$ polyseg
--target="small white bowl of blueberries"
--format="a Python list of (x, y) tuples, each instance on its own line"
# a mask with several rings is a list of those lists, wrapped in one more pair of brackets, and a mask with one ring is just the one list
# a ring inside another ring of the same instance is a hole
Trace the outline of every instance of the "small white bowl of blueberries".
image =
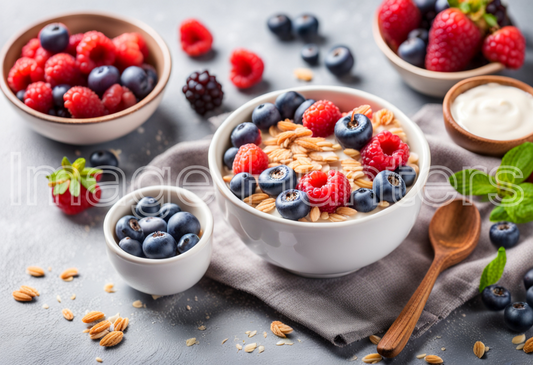
[(194, 285), (203, 277), (209, 265), (212, 251), (213, 218), (207, 204), (193, 193), (185, 189), (171, 186), (154, 186), (136, 190), (126, 195), (113, 205), (104, 219), (104, 231), (108, 256), (112, 264), (128, 285), (142, 292), (154, 295), (170, 295), (185, 291)]

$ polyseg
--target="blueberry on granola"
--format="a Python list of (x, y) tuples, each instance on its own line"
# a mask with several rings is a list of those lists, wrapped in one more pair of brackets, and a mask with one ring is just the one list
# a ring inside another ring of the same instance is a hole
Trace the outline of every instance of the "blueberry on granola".
[(235, 127), (231, 134), (230, 138), (233, 146), (238, 148), (246, 144), (252, 143), (257, 145), (261, 145), (261, 133), (257, 126), (253, 123), (246, 122), (240, 124)]
[(363, 213), (367, 213), (372, 211), (378, 207), (378, 201), (374, 192), (372, 189), (364, 188), (360, 188), (352, 192), (351, 197), (351, 204), (354, 209), (359, 212)]
[(257, 182), (254, 176), (247, 172), (239, 173), (232, 178), (229, 185), (230, 189), (238, 198), (243, 199), (251, 195), (255, 192), (257, 186)]
[(295, 189), (297, 182), (297, 177), (295, 171), (291, 168), (285, 165), (280, 165), (278, 166), (272, 167), (265, 170), (261, 173), (258, 179), (261, 190), (265, 193), (271, 196), (278, 196), (282, 192), (289, 189)]
[(294, 114), (294, 123), (297, 124), (302, 124), (303, 122), (303, 116), (306, 110), (317, 101), (313, 100), (315, 99), (307, 99), (297, 108)]
[(379, 173), (376, 177), (373, 182), (373, 190), (376, 196), (379, 201), (386, 201), (390, 203), (396, 203), (405, 196), (406, 192), (406, 186), (404, 181), (399, 174), (388, 170), (384, 170)]
[(258, 128), (263, 129), (267, 129), (274, 125), (278, 122), (282, 120), (281, 116), (279, 111), (274, 104), (270, 103), (263, 103), (255, 108), (252, 114), (252, 121)]
[(279, 213), (283, 218), (293, 220), (298, 220), (308, 215), (310, 211), (310, 205), (308, 197), (306, 193), (302, 191), (293, 189), (289, 189), (279, 194), (276, 200), (276, 208)]
[(406, 166), (400, 166), (394, 171), (401, 176), (405, 183), (406, 187), (408, 187), (412, 186), (415, 180), (417, 175), (415, 169), (410, 166), (404, 165)]
[(289, 91), (280, 95), (276, 98), (275, 105), (279, 111), (281, 116), (281, 120), (288, 119), (293, 119), (295, 112), (300, 105), (305, 101), (305, 98), (300, 94), (294, 91)]
[(362, 114), (348, 114), (336, 122), (334, 132), (336, 138), (340, 145), (344, 148), (354, 149), (359, 151), (369, 142), (372, 137), (373, 129), (372, 124), (369, 118)]
[(237, 147), (230, 147), (224, 154), (223, 161), (224, 159), (224, 163), (228, 169), (232, 170), (233, 168), (233, 164), (235, 157), (239, 150)]

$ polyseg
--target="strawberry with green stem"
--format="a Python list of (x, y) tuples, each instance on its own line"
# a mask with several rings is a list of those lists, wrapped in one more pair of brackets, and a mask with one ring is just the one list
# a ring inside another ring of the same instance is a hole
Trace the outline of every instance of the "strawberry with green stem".
[(94, 168), (89, 168), (85, 167), (86, 160), (80, 157), (72, 164), (67, 157), (64, 157), (61, 164), (61, 168), (57, 170), (47, 177), (49, 181), (48, 185), (52, 188), (52, 195), (55, 203), (65, 214), (72, 215), (78, 214), (84, 210), (93, 206), (99, 202), (101, 195), (101, 190), (97, 183), (100, 179), (102, 175), (102, 170)]

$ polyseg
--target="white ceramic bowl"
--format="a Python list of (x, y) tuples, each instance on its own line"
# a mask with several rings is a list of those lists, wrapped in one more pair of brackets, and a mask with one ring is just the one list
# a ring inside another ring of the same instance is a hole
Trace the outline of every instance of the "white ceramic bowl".
[[(182, 292), (192, 287), (203, 277), (209, 265), (212, 252), (213, 217), (209, 208), (200, 198), (190, 191), (181, 188), (170, 186), (153, 186), (140, 189), (127, 194), (112, 206), (105, 218), (103, 226), (108, 257), (115, 269), (129, 286), (144, 293), (155, 295), (170, 295)], [(120, 248), (115, 233), (115, 225), (121, 217), (132, 214), (132, 209), (143, 196), (150, 196), (156, 198), (162, 203), (170, 202), (178, 204), (183, 210), (191, 213), (197, 217), (201, 225), (203, 233), (199, 242), (190, 250), (177, 256), (165, 259), (152, 259), (140, 258), (127, 253)]]
[(256, 98), (243, 105), (229, 116), (214, 135), (209, 151), (209, 167), (214, 182), (216, 198), (225, 218), (249, 249), (267, 261), (294, 273), (304, 276), (325, 278), (345, 275), (377, 261), (392, 252), (407, 236), (414, 224), (421, 207), (421, 193), (427, 179), (430, 165), (430, 153), (428, 144), (420, 128), (397, 108), (384, 100), (368, 93), (350, 88), (330, 86), (308, 86), (290, 89), (315, 100), (326, 99), (332, 101), (343, 111), (350, 110), (357, 106), (365, 104), (371, 105), (374, 111), (384, 108), (391, 110), (402, 125), (408, 138), (411, 150), (419, 155), (420, 172), (416, 182), (406, 196), (399, 202), (388, 208), (363, 218), (336, 223), (316, 223), (292, 221), (261, 212), (249, 206), (233, 195), (222, 179), (223, 163), (223, 154), (230, 145), (230, 134), (234, 127), (241, 123), (250, 121), (253, 109), (261, 103), (274, 102), (277, 96), (289, 90), (276, 91)]
[(392, 65), (408, 85), (419, 92), (430, 96), (439, 97), (444, 97), (449, 89), (458, 82), (465, 79), (478, 76), (493, 74), (503, 70), (505, 68), (503, 64), (495, 62), (474, 69), (458, 72), (440, 72), (432, 71), (417, 67), (403, 60), (390, 48), (382, 37), (378, 21), (377, 11), (372, 26), (374, 39), (379, 48), (384, 54)]
[[(88, 145), (100, 143), (112, 140), (128, 134), (144, 123), (155, 111), (162, 99), (164, 90), (170, 76), (171, 68), (171, 59), (169, 49), (157, 32), (147, 25), (139, 21), (102, 12), (76, 12), (49, 18), (31, 25), (11, 38), (3, 47), (0, 53), (0, 63), (2, 67), (2, 77), (0, 77), (0, 87), (18, 116), (27, 123), (38, 133), (56, 141), (77, 145)], [(28, 107), (16, 97), (7, 84), (7, 76), (16, 59), (20, 57), (21, 49), (31, 38), (35, 38), (42, 27), (53, 22), (59, 22), (65, 24), (73, 34), (93, 30), (97, 30), (112, 38), (126, 32), (136, 32), (142, 35), (146, 42), (149, 52), (149, 56), (146, 62), (154, 66), (158, 75), (158, 82), (150, 94), (133, 106), (120, 112), (96, 118), (75, 119), (52, 116), (38, 112)]]

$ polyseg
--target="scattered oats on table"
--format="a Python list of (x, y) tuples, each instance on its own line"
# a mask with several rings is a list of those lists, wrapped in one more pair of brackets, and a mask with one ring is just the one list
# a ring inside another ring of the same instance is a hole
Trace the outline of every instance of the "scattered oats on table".
[(196, 338), (191, 338), (186, 340), (186, 346), (189, 347), (194, 345), (198, 343), (196, 340)]
[(521, 334), (521, 335), (516, 336), (512, 339), (512, 343), (516, 345), (519, 344), (520, 344), (526, 341), (526, 337), (525, 334)]
[(187, 305), (186, 308), (189, 312), (192, 308), (190, 305)]
[(223, 345), (223, 344), (227, 342), (228, 338), (227, 338), (223, 340), (221, 344)]
[(198, 327), (198, 330), (202, 331), (206, 330), (206, 326), (204, 325), (202, 325)]
[(100, 363), (104, 362), (103, 361), (100, 357), (96, 357), (96, 361)]
[(250, 343), (252, 344), (248, 344), (244, 347), (244, 351), (248, 353), (251, 353), (256, 349), (257, 345), (256, 343)]
[(380, 342), (381, 338), (381, 337), (374, 335), (373, 335), (369, 336), (369, 338), (370, 342), (374, 344), (375, 345), (376, 345)]
[(361, 359), (365, 363), (370, 364), (374, 364), (381, 361), (382, 360), (382, 356), (381, 355), (377, 353), (375, 353), (367, 355)]
[(143, 303), (139, 300), (137, 300), (132, 303), (133, 307), (137, 308), (141, 308), (143, 307)]
[(115, 292), (114, 285), (113, 283), (109, 283), (104, 286), (104, 290), (109, 293), (113, 293)]
[(241, 349), (242, 351), (242, 345), (238, 344), (236, 344), (237, 351), (238, 353)]

